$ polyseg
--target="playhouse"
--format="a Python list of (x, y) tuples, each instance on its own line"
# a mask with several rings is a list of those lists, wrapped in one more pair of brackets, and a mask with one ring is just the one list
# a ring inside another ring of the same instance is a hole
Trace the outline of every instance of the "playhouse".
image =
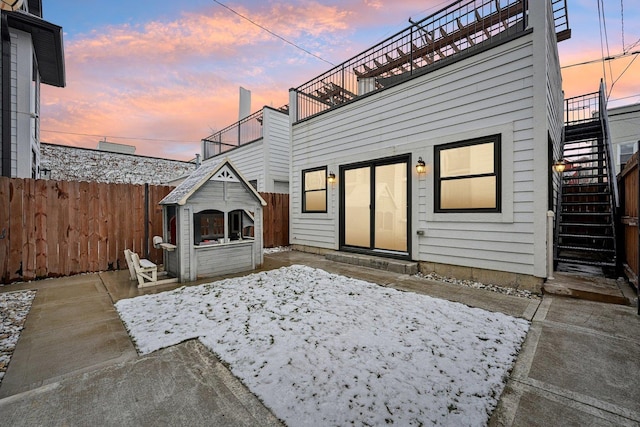
[(167, 272), (182, 282), (251, 270), (263, 264), (262, 209), (266, 202), (241, 174), (228, 158), (222, 160), (205, 162), (161, 201), (164, 227), (162, 247), (164, 251), (164, 265)]

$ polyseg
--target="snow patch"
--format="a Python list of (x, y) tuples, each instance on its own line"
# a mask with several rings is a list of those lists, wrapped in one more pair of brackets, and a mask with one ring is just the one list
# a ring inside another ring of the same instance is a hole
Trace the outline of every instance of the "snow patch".
[(120, 301), (115, 305), (140, 352), (144, 354), (196, 337), (230, 366), (231, 370), (280, 418), (290, 425), (385, 425), (485, 425), (497, 403), (530, 324), (525, 320), (456, 303), (393, 289), (303, 266), (293, 266), (213, 283)]

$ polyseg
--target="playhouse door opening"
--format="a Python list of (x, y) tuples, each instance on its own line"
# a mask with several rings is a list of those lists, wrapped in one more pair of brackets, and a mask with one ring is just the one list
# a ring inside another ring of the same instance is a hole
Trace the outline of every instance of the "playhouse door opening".
[(341, 245), (343, 249), (361, 251), (400, 256), (408, 256), (408, 217), (409, 213), (408, 204), (409, 185), (408, 172), (408, 162), (405, 158), (401, 160), (397, 159), (373, 161), (363, 164), (346, 166), (342, 168), (341, 190), (342, 200), (341, 223)]

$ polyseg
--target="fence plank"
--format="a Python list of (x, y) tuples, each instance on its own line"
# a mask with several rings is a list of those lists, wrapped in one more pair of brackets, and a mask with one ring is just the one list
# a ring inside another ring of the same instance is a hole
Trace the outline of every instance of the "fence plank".
[(47, 260), (48, 276), (59, 276), (58, 251), (58, 219), (60, 212), (59, 208), (56, 181), (47, 181), (47, 222)]
[(99, 237), (98, 233), (99, 221), (99, 204), (98, 183), (90, 181), (88, 195), (89, 199), (90, 213), (88, 225), (89, 247), (88, 255), (89, 261), (89, 271), (99, 271), (99, 266), (98, 258), (99, 256)]
[(67, 181), (60, 181), (56, 183), (58, 195), (58, 205), (60, 209), (60, 214), (58, 218), (58, 234), (59, 232), (58, 243), (59, 269), (61, 275), (66, 276), (70, 275), (69, 244), (69, 234), (70, 223), (69, 219), (70, 201), (69, 186)]
[(108, 241), (107, 258), (108, 256), (108, 265), (110, 269), (119, 269), (118, 260), (118, 241), (120, 232), (117, 220), (117, 207), (118, 201), (115, 197), (116, 193), (113, 186), (107, 186), (108, 192), (106, 195), (106, 201), (107, 209), (106, 207), (108, 225), (107, 229)]
[(22, 256), (23, 234), (23, 203), (24, 181), (21, 179), (14, 179), (10, 185), (10, 209), (13, 214), (11, 219), (9, 231), (10, 247), (8, 264), (9, 276), (9, 281), (22, 280), (23, 274)]
[(81, 204), (80, 195), (80, 182), (67, 182), (68, 202), (69, 203), (68, 210), (69, 225), (68, 226), (68, 249), (67, 253), (69, 258), (68, 267), (70, 274), (77, 274), (85, 271), (81, 269), (80, 254), (80, 245), (79, 241), (80, 237), (80, 229), (81, 213), (84, 209)]
[(9, 282), (8, 266), (8, 262), (10, 246), (10, 242), (9, 238), (10, 232), (10, 220), (11, 216), (10, 203), (10, 179), (5, 177), (0, 177), (0, 283), (5, 283)]
[(23, 208), (23, 237), (22, 252), (23, 280), (27, 281), (35, 279), (36, 275), (36, 251), (35, 228), (35, 180), (31, 179), (24, 179)]
[(80, 182), (79, 185), (78, 202), (81, 208), (80, 212), (79, 231), (79, 258), (81, 271), (89, 272), (89, 220), (91, 209), (89, 197), (89, 182)]
[(108, 246), (109, 242), (108, 231), (109, 227), (108, 210), (108, 184), (104, 183), (97, 183), (98, 205), (98, 222), (97, 226), (98, 248), (98, 271), (105, 271), (109, 269), (111, 263), (108, 257)]
[(35, 272), (37, 278), (42, 278), (47, 276), (47, 230), (47, 200), (48, 196), (47, 185), (47, 181), (43, 180), (36, 180), (35, 220), (36, 263)]

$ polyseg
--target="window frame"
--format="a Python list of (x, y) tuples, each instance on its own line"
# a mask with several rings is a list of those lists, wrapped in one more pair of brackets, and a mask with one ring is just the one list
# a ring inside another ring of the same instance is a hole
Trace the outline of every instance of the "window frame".
[[(327, 174), (328, 166), (322, 166), (318, 167), (307, 169), (302, 170), (302, 185), (301, 189), (302, 201), (302, 213), (328, 213), (328, 195), (327, 178)], [(307, 209), (307, 193), (316, 192), (320, 191), (324, 191), (325, 195), (325, 206), (324, 210), (311, 210)], [(318, 172), (319, 171), (324, 171), (324, 188), (320, 189), (306, 190), (306, 173)]]
[[(487, 136), (449, 143), (434, 146), (434, 213), (502, 213), (502, 189), (501, 150), (502, 140), (501, 133)], [(495, 196), (496, 206), (491, 208), (441, 208), (441, 185), (443, 181), (453, 181), (462, 179), (477, 178), (482, 178), (485, 177), (495, 177), (496, 181), (495, 190)], [(485, 144), (493, 142), (494, 154), (493, 173), (459, 175), (451, 177), (441, 177), (440, 153), (446, 150)]]

